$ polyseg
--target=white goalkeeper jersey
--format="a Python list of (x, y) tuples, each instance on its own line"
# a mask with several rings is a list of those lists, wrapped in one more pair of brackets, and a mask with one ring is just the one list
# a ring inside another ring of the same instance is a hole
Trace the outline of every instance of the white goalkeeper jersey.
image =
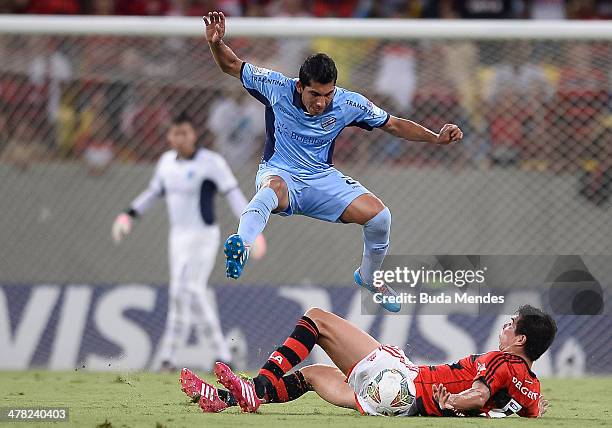
[(216, 193), (226, 194), (235, 188), (242, 200), (238, 205), (245, 205), (244, 198), (238, 188), (238, 183), (226, 161), (222, 156), (208, 149), (198, 148), (191, 159), (179, 158), (175, 150), (167, 151), (160, 157), (153, 176), (149, 183), (148, 188), (144, 191), (132, 202), (130, 207), (135, 215), (142, 215), (152, 206), (157, 199), (165, 196), (170, 226), (171, 229), (187, 229), (200, 228), (216, 225), (214, 202)]

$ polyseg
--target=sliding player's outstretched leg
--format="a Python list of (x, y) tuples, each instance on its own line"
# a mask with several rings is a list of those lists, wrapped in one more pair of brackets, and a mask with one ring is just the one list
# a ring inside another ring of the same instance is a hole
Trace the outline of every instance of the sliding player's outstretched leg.
[[(220, 383), (227, 388), (243, 410), (247, 412), (255, 412), (260, 404), (291, 401), (299, 397), (308, 391), (319, 387), (323, 382), (313, 382), (313, 376), (320, 371), (307, 372), (297, 371), (287, 374), (294, 367), (303, 361), (311, 352), (315, 344), (319, 344), (345, 376), (349, 374), (351, 367), (381, 345), (375, 339), (349, 322), (334, 314), (314, 307), (298, 320), (294, 330), (281, 346), (272, 353), (255, 378), (247, 379), (236, 376), (224, 363), (216, 363), (215, 372)], [(346, 388), (329, 388), (322, 392), (323, 398), (333, 403), (348, 403), (346, 396)]]
[(217, 362), (215, 366), (215, 373), (219, 382), (229, 390), (236, 399), (241, 408), (246, 412), (256, 412), (262, 402), (285, 402), (296, 398), (308, 390), (306, 384), (301, 374), (296, 374), (285, 376), (287, 372), (306, 358), (317, 342), (319, 335), (318, 326), (305, 314), (298, 322), (293, 332), (277, 350), (273, 352), (260, 371), (258, 376), (253, 379), (246, 379), (236, 376), (225, 364)]
[(277, 210), (283, 211), (287, 208), (289, 203), (287, 186), (284, 180), (279, 176), (274, 175), (266, 177), (262, 181), (258, 191), (246, 207), (241, 216), (237, 234), (230, 235), (224, 245), (224, 253), (226, 257), (226, 276), (235, 279), (240, 277), (248, 260), (250, 248), (266, 226), (271, 213)]
[(342, 222), (363, 224), (363, 234), (364, 246), (361, 266), (354, 273), (354, 280), (357, 285), (373, 293), (380, 293), (382, 297), (380, 305), (388, 311), (397, 312), (401, 311), (401, 306), (397, 301), (397, 293), (390, 287), (384, 284), (378, 287), (374, 286), (374, 272), (380, 269), (388, 250), (391, 224), (391, 212), (374, 194), (364, 194), (355, 199), (346, 209), (341, 217)]
[(215, 363), (215, 373), (220, 383), (228, 389), (236, 399), (243, 411), (250, 412), (255, 412), (262, 402), (283, 402), (296, 398), (308, 390), (306, 384), (299, 374), (285, 376), (287, 372), (306, 358), (317, 342), (319, 334), (316, 324), (305, 314), (297, 323), (292, 334), (286, 339), (282, 346), (272, 353), (268, 360), (261, 369), (258, 376), (253, 379), (244, 379), (237, 376), (225, 365), (221, 363)]
[[(282, 377), (268, 397), (260, 400), (261, 404), (284, 403), (298, 399), (308, 391), (314, 391), (326, 401), (337, 406), (353, 409), (357, 409), (354, 389), (347, 384), (345, 375), (337, 367), (321, 364), (314, 364), (295, 371)], [(198, 402), (203, 412), (219, 412), (229, 407), (239, 405), (233, 394), (228, 390), (221, 389), (202, 381), (202, 396), (198, 395), (194, 402)]]

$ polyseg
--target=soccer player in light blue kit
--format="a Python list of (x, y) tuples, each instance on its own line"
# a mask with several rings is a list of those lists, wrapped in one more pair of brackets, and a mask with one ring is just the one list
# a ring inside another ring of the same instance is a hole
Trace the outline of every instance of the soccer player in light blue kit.
[(355, 283), (374, 293), (383, 293), (382, 306), (389, 311), (398, 312), (401, 308), (394, 298), (396, 292), (387, 286), (376, 288), (372, 285), (374, 272), (380, 268), (388, 249), (391, 221), (391, 212), (379, 199), (358, 182), (344, 175), (332, 166), (332, 157), (335, 139), (346, 126), (357, 126), (367, 130), (378, 128), (402, 139), (438, 144), (449, 144), (462, 139), (462, 131), (455, 124), (445, 124), (438, 134), (412, 121), (392, 116), (372, 103), (362, 95), (336, 86), (337, 72), (333, 59), (321, 53), (308, 57), (300, 68), (299, 79), (288, 78), (281, 73), (258, 67), (241, 60), (222, 40), (225, 33), (225, 16), (219, 12), (211, 12), (204, 19), (206, 26), (206, 38), (215, 60), (222, 71), (240, 80), (248, 92), (265, 105), (266, 137), (265, 149), (256, 179), (257, 192), (248, 204), (241, 217), (238, 232), (227, 239), (224, 248), (226, 259), (226, 276), (237, 279), (244, 269), (250, 248), (267, 223), (271, 212), (285, 216), (299, 214), (331, 222), (355, 223), (363, 225), (364, 248), (362, 262), (354, 274)]

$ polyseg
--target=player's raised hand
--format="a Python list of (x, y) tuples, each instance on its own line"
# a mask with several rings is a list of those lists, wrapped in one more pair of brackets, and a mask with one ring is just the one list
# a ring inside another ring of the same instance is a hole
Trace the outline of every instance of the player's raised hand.
[(220, 41), (224, 37), (225, 33), (225, 15), (221, 12), (214, 11), (208, 13), (208, 15), (203, 17), (206, 26), (205, 35), (206, 33), (206, 38), (209, 43), (216, 43)]
[(457, 125), (453, 124), (445, 124), (440, 131), (438, 138), (436, 143), (444, 145), (459, 141), (463, 138), (463, 133)]
[(543, 396), (540, 396), (538, 400), (538, 417), (539, 417), (543, 416), (546, 412), (548, 407), (549, 407), (550, 403), (549, 401), (543, 398)]
[(132, 228), (132, 220), (130, 216), (126, 213), (122, 213), (117, 216), (114, 222), (112, 228), (112, 237), (115, 243), (118, 244), (122, 241), (123, 237), (130, 233)]

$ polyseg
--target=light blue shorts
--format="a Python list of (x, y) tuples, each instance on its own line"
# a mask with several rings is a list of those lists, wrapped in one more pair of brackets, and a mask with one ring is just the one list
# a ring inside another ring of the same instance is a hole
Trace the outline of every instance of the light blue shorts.
[(344, 211), (354, 199), (369, 192), (365, 187), (355, 180), (332, 167), (325, 171), (304, 176), (295, 175), (288, 171), (271, 166), (266, 163), (260, 163), (256, 179), (256, 185), (257, 191), (266, 177), (274, 175), (280, 176), (287, 184), (289, 195), (289, 207), (283, 212), (277, 213), (284, 216), (295, 215), (303, 215), (330, 222), (337, 222)]

